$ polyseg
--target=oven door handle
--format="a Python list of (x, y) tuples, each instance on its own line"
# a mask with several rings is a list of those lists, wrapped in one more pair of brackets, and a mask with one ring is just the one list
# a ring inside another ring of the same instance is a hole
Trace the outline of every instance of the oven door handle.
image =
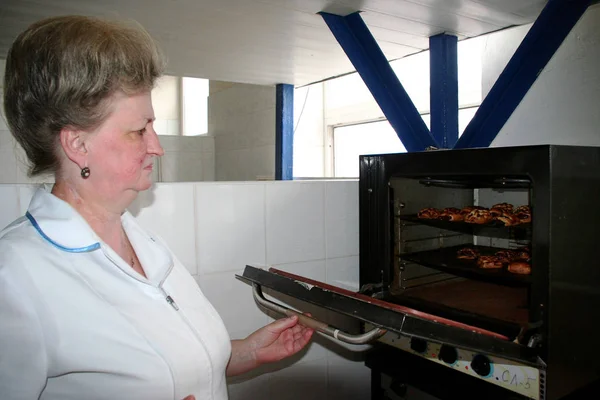
[(262, 292), (261, 286), (257, 283), (253, 283), (253, 292), (254, 298), (258, 304), (274, 312), (288, 316), (297, 316), (300, 324), (332, 337), (343, 342), (351, 344), (367, 344), (377, 339), (387, 332), (386, 330), (378, 327), (372, 329), (364, 334), (356, 335), (349, 334), (318, 320), (273, 302), (265, 298)]

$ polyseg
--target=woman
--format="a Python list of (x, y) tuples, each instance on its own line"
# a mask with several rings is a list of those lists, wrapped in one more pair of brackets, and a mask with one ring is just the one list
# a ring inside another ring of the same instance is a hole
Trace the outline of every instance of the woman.
[(230, 340), (222, 321), (182, 264), (159, 238), (144, 230), (126, 210), (140, 191), (150, 188), (153, 161), (164, 153), (156, 136), (150, 92), (163, 69), (163, 61), (153, 41), (142, 28), (76, 16), (50, 18), (32, 25), (15, 40), (6, 60), (4, 105), (9, 128), (31, 161), (30, 174), (55, 173), (55, 184), (51, 192), (36, 191), (26, 214), (0, 233), (0, 394), (2, 399), (158, 399), (227, 399), (226, 377), (244, 373), (262, 364), (277, 361), (300, 351), (310, 340), (313, 330), (298, 325), (297, 317), (278, 320), (242, 340)]

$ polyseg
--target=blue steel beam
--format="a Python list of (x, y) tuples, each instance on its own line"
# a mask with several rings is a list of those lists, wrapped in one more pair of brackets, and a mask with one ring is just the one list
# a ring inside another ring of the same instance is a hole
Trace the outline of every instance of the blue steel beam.
[(431, 132), (436, 141), (444, 148), (452, 148), (458, 140), (458, 115), (459, 109), (458, 86), (458, 72), (457, 37), (445, 34), (430, 37), (430, 102)]
[(454, 147), (462, 148), (488, 147), (492, 142), (559, 47), (590, 4), (591, 0), (549, 0), (487, 96), (483, 101), (475, 115)]
[(422, 151), (431, 146), (439, 147), (410, 98), (403, 87), (365, 23), (357, 12), (344, 17), (328, 13), (322, 12), (320, 14), (360, 75), (384, 114), (398, 135), (405, 148), (410, 152)]
[(293, 113), (294, 89), (293, 85), (285, 84), (278, 84), (276, 87), (276, 132), (275, 149), (276, 153), (275, 162), (275, 180), (293, 180), (293, 136), (294, 132), (293, 121)]

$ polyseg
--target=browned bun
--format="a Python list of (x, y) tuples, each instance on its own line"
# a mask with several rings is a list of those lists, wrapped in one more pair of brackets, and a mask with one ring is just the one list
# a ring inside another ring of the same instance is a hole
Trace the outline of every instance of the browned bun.
[(512, 226), (517, 225), (521, 223), (521, 221), (516, 215), (507, 212), (497, 216), (493, 219), (500, 221), (506, 226)]
[(531, 209), (529, 205), (523, 205), (518, 207), (512, 211), (516, 214), (520, 213), (521, 212), (526, 212), (531, 214)]
[(424, 208), (417, 213), (417, 217), (423, 219), (435, 219), (439, 218), (439, 210), (438, 210), (434, 208)]
[(457, 251), (457, 258), (462, 259), (471, 260), (475, 260), (479, 256), (479, 252), (476, 250), (472, 248), (467, 247), (461, 249)]
[(460, 212), (464, 215), (466, 216), (466, 215), (475, 210), (483, 210), (486, 208), (479, 206), (467, 206), (463, 208), (462, 208)]
[(497, 219), (497, 217), (504, 215), (506, 211), (502, 209), (498, 208), (492, 208), (489, 210), (491, 215), (494, 219)]
[(494, 205), (489, 209), (492, 210), (501, 210), (505, 212), (512, 213), (514, 208), (515, 207), (511, 204), (507, 203), (499, 203)]
[(513, 252), (509, 250), (501, 250), (497, 252), (496, 251), (495, 255), (502, 263), (506, 264), (512, 261), (513, 259)]
[(464, 221), (469, 223), (480, 224), (484, 224), (492, 221), (492, 217), (489, 211), (484, 209), (475, 209), (470, 212), (465, 216)]
[(461, 214), (461, 210), (457, 208), (450, 207), (442, 210), (439, 216), (440, 219), (448, 221), (461, 221), (465, 218), (463, 214)]
[(532, 219), (531, 217), (531, 213), (529, 212), (522, 211), (513, 215), (519, 220), (519, 223), (530, 223)]
[(498, 257), (494, 256), (480, 256), (478, 259), (477, 263), (479, 268), (486, 269), (499, 269), (503, 267), (503, 263), (502, 262)]
[(526, 261), (526, 262), (530, 261), (531, 257), (530, 252), (525, 250), (517, 250), (513, 252), (513, 260), (518, 261)]
[(527, 275), (531, 274), (531, 266), (529, 263), (522, 261), (514, 261), (509, 264), (508, 269), (509, 272), (517, 274)]

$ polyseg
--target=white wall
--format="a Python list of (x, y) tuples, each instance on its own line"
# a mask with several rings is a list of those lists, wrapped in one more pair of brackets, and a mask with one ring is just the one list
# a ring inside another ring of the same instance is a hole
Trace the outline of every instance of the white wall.
[[(205, 294), (220, 313), (232, 338), (241, 338), (273, 320), (253, 302), (250, 286), (235, 278), (235, 274), (241, 274), (245, 265), (271, 266), (352, 290), (358, 290), (358, 181), (308, 181), (280, 182), (199, 183), (161, 183), (139, 196), (130, 209), (142, 225), (162, 236), (178, 257), (193, 275)], [(317, 334), (309, 348), (290, 360), (261, 369), (249, 375), (229, 380), (230, 400), (259, 399), (263, 400), (298, 399), (362, 400), (369, 398), (370, 372), (364, 365), (362, 352), (354, 352)], [(33, 192), (32, 185), (0, 185), (0, 225), (5, 225), (24, 213)], [(315, 315), (331, 322), (336, 316), (318, 309), (302, 307)], [(283, 302), (299, 305), (283, 298)], [(345, 322), (337, 320), (337, 326)]]
[[(600, 99), (600, 4), (589, 8), (548, 64), (493, 142), (491, 146), (502, 146), (544, 144), (555, 144), (600, 146), (600, 112), (598, 112), (598, 103)], [(486, 95), (500, 73), (529, 29), (529, 26), (496, 33), (488, 36), (483, 66), (483, 91)]]
[(215, 138), (215, 176), (217, 181), (252, 181), (258, 179), (273, 179), (275, 174), (275, 103), (276, 91), (274, 86), (264, 86), (244, 84), (233, 84), (226, 86), (220, 86), (220, 90), (216, 91), (211, 90), (209, 98), (209, 134)]

